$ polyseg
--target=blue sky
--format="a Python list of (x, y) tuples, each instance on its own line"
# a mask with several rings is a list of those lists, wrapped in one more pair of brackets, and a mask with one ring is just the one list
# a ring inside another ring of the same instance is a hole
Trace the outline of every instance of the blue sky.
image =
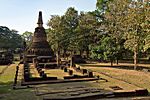
[(41, 11), (43, 12), (43, 15), (44, 27), (47, 28), (46, 24), (51, 15), (63, 15), (67, 9), (69, 7), (73, 7), (80, 12), (81, 11), (91, 11), (95, 10), (96, 6), (96, 1), (98, 0), (0, 0), (0, 26), (6, 26), (10, 28), (10, 29), (14, 29), (20, 32), (18, 33), (20, 34), (26, 31), (34, 32), (34, 30), (37, 25), (38, 12)]

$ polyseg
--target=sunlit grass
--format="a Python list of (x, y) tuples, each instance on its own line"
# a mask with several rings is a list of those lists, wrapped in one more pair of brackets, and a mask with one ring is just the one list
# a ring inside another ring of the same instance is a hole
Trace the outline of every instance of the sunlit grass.
[(17, 65), (13, 64), (9, 66), (8, 67), (4, 72), (4, 73), (0, 75), (0, 82), (4, 83), (8, 82), (12, 82), (14, 79), (16, 70), (16, 66)]
[(2, 71), (8, 66), (6, 65), (0, 65), (0, 73), (2, 73)]
[(63, 79), (63, 77), (68, 75), (68, 73), (63, 71), (64, 70), (58, 69), (52, 69), (48, 70), (44, 70), (44, 71), (48, 76), (49, 77), (57, 77), (59, 79)]
[(93, 67), (95, 65), (91, 66), (93, 65), (90, 65), (91, 67), (88, 66), (87, 68), (86, 64), (84, 67), (83, 65), (81, 66), (91, 70), (94, 71), (102, 73), (104, 73), (113, 77), (119, 79), (123, 80), (136, 85), (140, 87), (148, 89), (149, 92), (150, 90), (150, 83), (149, 85), (150, 81), (150, 73), (148, 72), (144, 72), (132, 70), (118, 69), (114, 68), (102, 67), (98, 66), (100, 67)]
[(18, 64), (13, 64), (9, 66), (8, 67), (4, 72), (5, 73), (1, 74), (0, 79), (0, 95), (4, 96), (1, 98), (0, 99), (1, 100), (38, 100), (39, 98), (40, 97), (36, 97), (34, 94), (34, 93), (33, 89), (26, 89), (14, 90), (13, 87), (13, 83), (16, 71), (16, 65)]
[[(12, 89), (13, 82), (15, 75), (16, 69), (16, 65), (18, 64), (13, 64), (7, 68), (5, 71), (0, 77), (0, 94), (5, 94), (4, 98), (0, 99), (3, 100), (41, 100), (40, 97), (36, 96), (35, 94), (35, 90), (32, 88), (25, 89), (15, 90)], [(149, 86), (150, 80), (150, 74), (148, 73), (141, 72), (132, 70), (118, 69), (114, 68), (100, 67), (101, 66), (97, 67), (83, 66), (84, 68), (99, 72), (101, 73), (101, 72), (114, 77), (127, 81), (131, 83), (137, 84), (137, 85), (147, 89), (150, 90), (150, 84)], [(132, 90), (137, 89), (137, 87), (131, 84), (126, 83), (122, 81), (117, 80), (109, 77), (102, 74), (96, 73), (93, 74), (100, 75), (100, 77), (108, 80), (108, 82), (102, 81), (102, 80), (86, 82), (73, 82), (69, 83), (53, 84), (42, 84), (45, 86), (51, 88), (59, 89), (61, 87), (78, 87), (82, 86), (89, 87), (96, 87), (98, 88), (111, 90), (110, 87), (111, 86), (118, 86), (124, 89), (125, 90)], [(67, 76), (69, 75), (68, 72), (64, 72), (63, 70), (59, 69), (52, 69), (50, 70), (45, 70), (45, 74), (46, 72), (50, 77), (56, 76), (60, 78), (63, 78), (63, 76)], [(77, 72), (76, 74), (78, 74)]]
[[(2, 93), (6, 93), (11, 91), (13, 80), (14, 82), (15, 73), (16, 69), (15, 64), (13, 64), (9, 66), (8, 67), (6, 70), (5, 69), (3, 73), (1, 73), (0, 78), (0, 95)], [(2, 67), (3, 67), (3, 66), (2, 65)]]

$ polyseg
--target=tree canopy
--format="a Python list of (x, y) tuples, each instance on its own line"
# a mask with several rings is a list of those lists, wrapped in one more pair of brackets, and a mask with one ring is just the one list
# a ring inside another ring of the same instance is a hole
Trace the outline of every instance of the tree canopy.
[(4, 26), (0, 26), (0, 48), (7, 49), (13, 49), (22, 47), (22, 40), (21, 35), (17, 34), (17, 31), (15, 30), (10, 30), (8, 27)]

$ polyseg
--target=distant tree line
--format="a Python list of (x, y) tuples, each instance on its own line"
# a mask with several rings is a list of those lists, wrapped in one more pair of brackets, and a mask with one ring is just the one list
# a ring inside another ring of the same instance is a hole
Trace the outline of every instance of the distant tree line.
[(15, 50), (17, 48), (21, 48), (22, 46), (22, 39), (21, 34), (20, 36), (16, 30), (10, 30), (8, 27), (4, 26), (0, 26), (0, 49), (10, 50), (8, 49), (13, 50)]

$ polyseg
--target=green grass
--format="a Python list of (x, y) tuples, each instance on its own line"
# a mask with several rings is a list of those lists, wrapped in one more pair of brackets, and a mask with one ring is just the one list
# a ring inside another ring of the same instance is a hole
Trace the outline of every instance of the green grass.
[(2, 73), (2, 71), (8, 66), (6, 65), (1, 65), (0, 68), (0, 73)]
[(10, 91), (12, 87), (11, 87), (14, 80), (15, 72), (16, 71), (15, 67), (16, 69), (15, 64), (13, 64), (9, 66), (8, 67), (4, 72), (4, 74), (3, 72), (0, 76), (0, 94), (6, 93), (10, 92)]
[(8, 93), (12, 90), (11, 87), (12, 89), (11, 85), (12, 87), (12, 82), (2, 83), (1, 81), (0, 86), (0, 94)]
[(58, 79), (63, 79), (64, 76), (68, 76), (68, 73), (63, 71), (64, 70), (58, 69), (51, 69), (49, 70), (44, 70), (45, 74), (46, 72), (48, 76), (51, 77), (58, 77)]
[(9, 66), (8, 67), (4, 72), (4, 73), (0, 75), (0, 83), (3, 83), (12, 82), (14, 78), (16, 70), (16, 66), (17, 65), (13, 64)]
[(119, 79), (123, 80), (136, 85), (140, 87), (148, 89), (149, 93), (150, 91), (150, 83), (149, 85), (150, 81), (150, 73), (147, 72), (147, 73), (139, 71), (132, 70), (118, 69), (114, 68), (102, 67), (98, 66), (100, 67), (93, 67), (94, 65), (92, 66), (91, 64), (91, 68), (89, 65), (88, 68), (85, 64), (84, 66), (82, 64), (82, 67), (84, 67), (91, 70), (94, 71), (102, 73), (104, 73), (113, 77)]
[(5, 70), (3, 74), (0, 75), (0, 100), (39, 100), (39, 97), (36, 97), (34, 94), (34, 90), (30, 88), (31, 89), (24, 89), (14, 90), (13, 87), (13, 83), (15, 75), (16, 69), (16, 65), (18, 64), (13, 64), (11, 65)]
[[(42, 100), (42, 97), (38, 96), (35, 95), (35, 89), (33, 88), (24, 89), (14, 90), (13, 91), (12, 86), (15, 74), (16, 68), (17, 63), (15, 64), (13, 64), (6, 69), (4, 73), (0, 76), (0, 99), (3, 100)], [(128, 81), (144, 88), (148, 88), (146, 89), (150, 90), (150, 84), (149, 86), (150, 80), (150, 74), (148, 73), (140, 72), (132, 70), (128, 70), (112, 68), (104, 67), (98, 67), (82, 66), (84, 67), (91, 70), (99, 72), (102, 72), (117, 78)], [(131, 84), (128, 84), (124, 82), (117, 80), (101, 74), (99, 74), (101, 78), (107, 79), (108, 81), (109, 82), (105, 82), (100, 80), (98, 82), (94, 81), (86, 82), (73, 82), (69, 83), (53, 84), (48, 84), (36, 85), (39, 86), (45, 86), (50, 88), (54, 88), (59, 90), (60, 87), (72, 87), (76, 86), (77, 87), (81, 86), (92, 87), (96, 87), (100, 88), (109, 89), (110, 86), (118, 86), (126, 90), (131, 90), (137, 88), (137, 87)], [(60, 70), (60, 72), (57, 70), (48, 70), (45, 72), (49, 73), (50, 77), (53, 74), (58, 75), (56, 76), (62, 77), (64, 74), (63, 70)], [(3, 95), (2, 97), (1, 99), (1, 95)], [(68, 74), (67, 72), (66, 74)]]

